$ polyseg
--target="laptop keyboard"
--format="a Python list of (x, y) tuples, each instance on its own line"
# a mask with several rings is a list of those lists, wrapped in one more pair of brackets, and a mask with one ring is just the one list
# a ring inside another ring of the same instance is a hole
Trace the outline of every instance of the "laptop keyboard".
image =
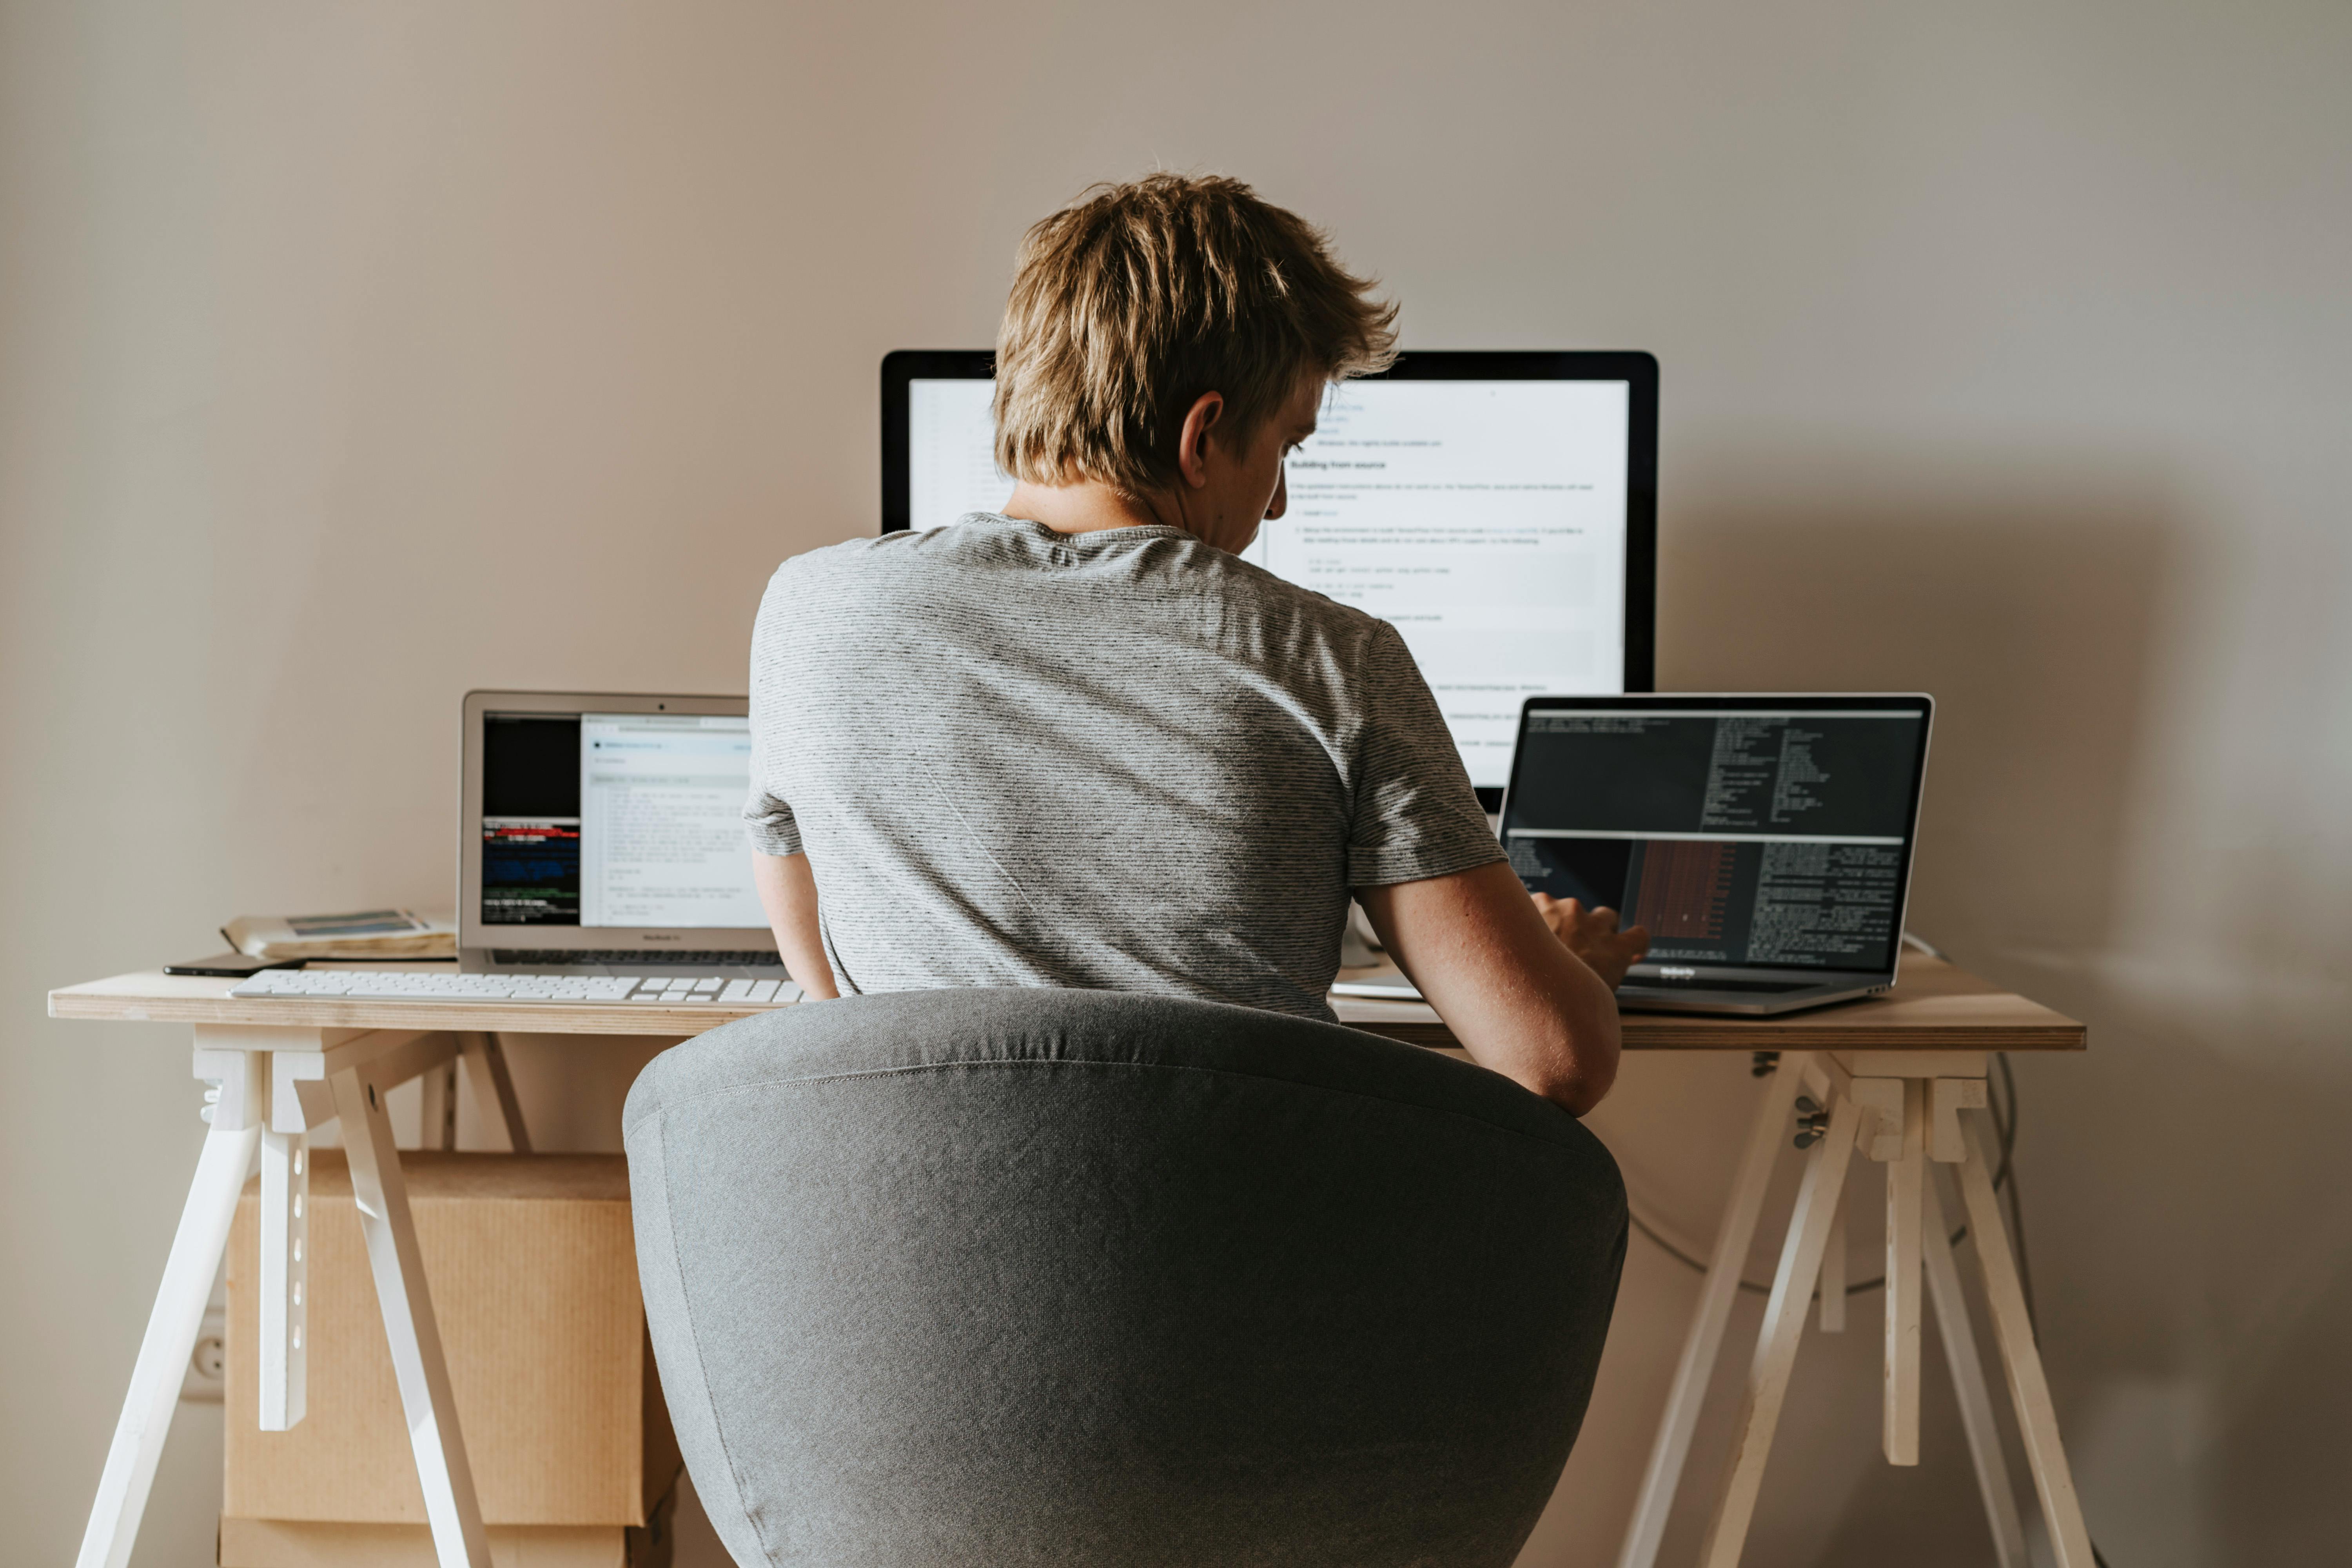
[(427, 1001), (530, 1001), (534, 1003), (704, 1005), (733, 1006), (779, 1006), (800, 1001), (802, 989), (790, 980), (681, 976), (613, 976), (566, 974), (467, 973), (406, 971), (274, 970), (262, 972), (236, 985), (228, 994), (241, 998), (331, 998)]
[(602, 965), (625, 970), (657, 963), (668, 967), (686, 966), (782, 968), (782, 957), (775, 950), (750, 951), (588, 950), (491, 949), (491, 962), (503, 966), (544, 966), (551, 969)]

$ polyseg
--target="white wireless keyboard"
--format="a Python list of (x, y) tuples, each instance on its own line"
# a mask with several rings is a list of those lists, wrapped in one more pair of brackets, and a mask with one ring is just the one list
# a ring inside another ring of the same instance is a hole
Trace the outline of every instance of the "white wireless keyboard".
[(405, 971), (270, 970), (261, 972), (237, 984), (228, 994), (235, 997), (390, 999), (418, 1001), (529, 1001), (541, 1003), (698, 1005), (766, 1006), (791, 1005), (801, 999), (801, 987), (788, 980), (677, 976), (597, 976), (558, 974), (488, 974)]

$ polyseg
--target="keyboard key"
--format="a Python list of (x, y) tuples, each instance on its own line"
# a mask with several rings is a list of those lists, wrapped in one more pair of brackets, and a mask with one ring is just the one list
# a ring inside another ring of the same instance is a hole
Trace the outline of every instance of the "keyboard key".
[(772, 999), (780, 984), (778, 981), (763, 979), (751, 983), (747, 994), (748, 999), (754, 1004), (764, 1005)]

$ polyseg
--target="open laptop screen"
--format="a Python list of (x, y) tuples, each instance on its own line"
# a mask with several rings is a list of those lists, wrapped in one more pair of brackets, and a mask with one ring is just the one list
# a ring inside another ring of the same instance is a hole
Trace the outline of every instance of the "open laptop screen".
[(490, 712), (483, 714), (480, 914), (482, 925), (677, 930), (763, 928), (766, 921), (752, 883), (740, 816), (748, 787), (751, 750), (748, 718), (737, 715), (618, 712)]
[(1900, 931), (1930, 710), (1924, 697), (1621, 699), (1610, 703), (1540, 699), (1526, 706), (1501, 832), (1512, 865), (1530, 889), (1616, 908), (1652, 934), (1648, 963), (1874, 972), (1892, 970)]

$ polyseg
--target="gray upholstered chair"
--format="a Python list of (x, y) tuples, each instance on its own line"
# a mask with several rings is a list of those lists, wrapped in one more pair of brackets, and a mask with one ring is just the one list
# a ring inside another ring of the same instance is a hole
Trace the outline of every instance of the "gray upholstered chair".
[(995, 1565), (1507, 1565), (1554, 1489), (1587, 1405), (1625, 1248), (1625, 1198), (1610, 1153), (1572, 1118), (1484, 1069), (1344, 1028), (1225, 1006), (1103, 993), (1030, 989), (904, 993), (810, 1005), (722, 1026), (659, 1057), (633, 1088), (625, 1118), (641, 1277), (654, 1347), (689, 1471), (719, 1535), (740, 1563), (854, 1568), (992, 1568)]

